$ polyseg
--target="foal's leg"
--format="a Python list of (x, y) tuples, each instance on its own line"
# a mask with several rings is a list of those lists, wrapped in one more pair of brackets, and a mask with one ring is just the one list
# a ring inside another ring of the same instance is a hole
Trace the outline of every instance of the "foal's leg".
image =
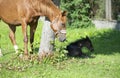
[(35, 21), (31, 23), (30, 24), (30, 41), (31, 51), (32, 49), (31, 53), (33, 53), (33, 48), (34, 36), (37, 26), (38, 22), (38, 20)]
[(13, 26), (9, 25), (10, 30), (9, 37), (11, 41), (14, 46), (14, 48), (17, 54), (18, 51), (18, 47), (16, 43), (15, 36), (16, 26)]

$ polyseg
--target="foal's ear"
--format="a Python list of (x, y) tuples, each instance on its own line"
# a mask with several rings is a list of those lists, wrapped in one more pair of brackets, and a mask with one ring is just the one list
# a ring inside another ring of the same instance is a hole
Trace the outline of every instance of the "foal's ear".
[(87, 39), (90, 39), (88, 38), (90, 37), (86, 36)]
[(62, 16), (66, 16), (67, 15), (67, 11), (62, 11), (61, 15), (62, 13)]
[(90, 40), (88, 36), (85, 37), (87, 38), (85, 39)]

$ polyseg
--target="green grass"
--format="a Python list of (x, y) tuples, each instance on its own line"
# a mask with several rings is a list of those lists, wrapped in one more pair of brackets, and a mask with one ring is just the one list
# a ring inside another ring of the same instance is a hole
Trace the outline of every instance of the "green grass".
[[(63, 43), (59, 42), (56, 39), (56, 47), (55, 53), (57, 57), (54, 57), (56, 58), (50, 60), (48, 59), (44, 60), (44, 62), (40, 63), (37, 61), (36, 57), (30, 60), (26, 61), (19, 59), (17, 55), (13, 53), (15, 53), (12, 45), (9, 39), (8, 34), (9, 33), (8, 26), (2, 22), (0, 22), (0, 33), (1, 37), (0, 42), (1, 48), (4, 55), (3, 57), (0, 57), (0, 78), (120, 78), (120, 59), (119, 61), (120, 55), (120, 31), (108, 29), (98, 30), (94, 28), (80, 29), (72, 29), (68, 28), (67, 31), (67, 39), (68, 41)], [(96, 51), (89, 53), (91, 52), (87, 52), (85, 53), (89, 56), (88, 57), (72, 58), (70, 58), (64, 55), (63, 54), (64, 50), (62, 49), (71, 42), (77, 40), (77, 39), (85, 37), (87, 34), (93, 42), (94, 50)], [(37, 51), (39, 47), (40, 36), (41, 30), (41, 24), (40, 22), (35, 35), (35, 49), (36, 47), (35, 54), (34, 53), (35, 57), (37, 55)], [(23, 39), (22, 34), (21, 27), (18, 27), (17, 29), (16, 36), (18, 45), (22, 50), (23, 48)], [(56, 61), (55, 62), (55, 63), (52, 62)]]

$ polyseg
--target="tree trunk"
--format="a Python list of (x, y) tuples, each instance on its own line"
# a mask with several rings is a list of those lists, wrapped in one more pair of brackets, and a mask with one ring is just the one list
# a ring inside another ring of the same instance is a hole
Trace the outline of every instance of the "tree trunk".
[(111, 8), (112, 10), (111, 0), (106, 0), (106, 19), (108, 20), (112, 20), (112, 11)]
[[(44, 22), (43, 28), (42, 31), (42, 35), (39, 49), (39, 54), (38, 52), (39, 56), (40, 61), (41, 60), (45, 57), (50, 55), (53, 54), (54, 45), (55, 35), (53, 31), (50, 26), (50, 21), (46, 19), (44, 18), (46, 17), (42, 17), (42, 19)], [(56, 5), (59, 5), (60, 1), (56, 0), (53, 0)]]

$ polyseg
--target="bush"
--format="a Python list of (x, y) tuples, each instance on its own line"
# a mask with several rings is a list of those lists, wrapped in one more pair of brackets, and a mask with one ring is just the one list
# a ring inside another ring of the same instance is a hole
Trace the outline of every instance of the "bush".
[(68, 24), (73, 27), (80, 28), (84, 28), (89, 26), (93, 26), (93, 25), (89, 17), (89, 10), (90, 6), (88, 1), (86, 0), (61, 0), (61, 5), (62, 3), (61, 8), (67, 11), (68, 13)]
[(89, 12), (90, 10), (90, 17), (93, 19), (99, 19), (100, 20), (105, 19), (105, 0), (89, 0), (90, 8)]
[(120, 0), (112, 0), (112, 18), (114, 19), (118, 19), (116, 20), (120, 21)]

